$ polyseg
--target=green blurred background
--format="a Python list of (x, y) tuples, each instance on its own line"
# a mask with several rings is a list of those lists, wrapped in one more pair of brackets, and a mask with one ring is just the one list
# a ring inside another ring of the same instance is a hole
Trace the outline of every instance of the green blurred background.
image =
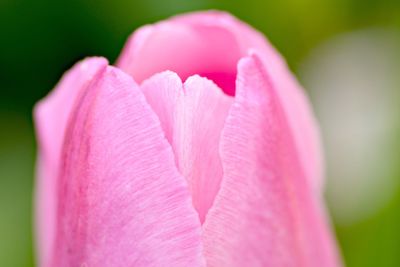
[(343, 255), (347, 266), (400, 266), (400, 147), (399, 135), (400, 131), (399, 61), (400, 1), (356, 0), (248, 0), (244, 1), (226, 0), (164, 0), (64, 1), (42, 0), (0, 0), (0, 86), (1, 90), (0, 107), (0, 266), (35, 266), (32, 224), (33, 211), (34, 165), (36, 147), (31, 113), (34, 103), (47, 94), (57, 82), (64, 71), (78, 60), (90, 55), (103, 55), (113, 63), (129, 34), (138, 26), (159, 20), (175, 14), (193, 10), (214, 9), (227, 10), (266, 34), (270, 40), (286, 58), (290, 66), (308, 90), (322, 125), (327, 153), (328, 178), (326, 195)]

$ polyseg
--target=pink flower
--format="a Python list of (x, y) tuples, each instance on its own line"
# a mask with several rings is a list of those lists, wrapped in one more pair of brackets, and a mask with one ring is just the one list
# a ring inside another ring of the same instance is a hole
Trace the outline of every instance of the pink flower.
[(65, 75), (54, 91), (36, 106), (35, 114), (40, 150), (38, 162), (37, 207), (38, 242), (40, 266), (108, 266), (306, 266), (325, 267), (342, 265), (321, 202), (322, 180), (322, 164), (318, 132), (307, 98), (282, 59), (262, 35), (231, 16), (220, 12), (201, 12), (176, 17), (138, 30), (130, 38), (114, 68), (103, 58), (88, 58), (77, 64)]

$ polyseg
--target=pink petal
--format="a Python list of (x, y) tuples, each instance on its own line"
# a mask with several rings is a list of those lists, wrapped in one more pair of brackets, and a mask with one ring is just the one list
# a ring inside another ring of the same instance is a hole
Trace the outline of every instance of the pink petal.
[(284, 62), (276, 61), (270, 61), (266, 56), (263, 61), (270, 74), (271, 80), (274, 84), (276, 88), (277, 95), (280, 99), (284, 111), (288, 121), (289, 127), (292, 131), (293, 136), (296, 148), (299, 154), (299, 159), (307, 177), (311, 182), (315, 192), (321, 195), (324, 183), (324, 175), (323, 171), (324, 167), (320, 135), (316, 120), (312, 111), (310, 102), (307, 96), (301, 86), (290, 72)]
[(201, 222), (203, 222), (208, 211), (212, 204), (219, 189), (222, 176), (222, 167), (219, 155), (219, 143), (222, 129), (231, 104), (233, 99), (223, 94), (221, 90), (211, 81), (196, 75), (189, 77), (183, 85), (179, 77), (174, 72), (165, 72), (154, 76), (144, 82), (142, 88), (148, 102), (159, 117), (167, 139), (172, 145), (180, 172), (187, 179), (193, 200), (193, 204), (199, 215)]
[(107, 66), (107, 60), (103, 58), (88, 58), (75, 65), (73, 68), (64, 75), (61, 81), (51, 93), (35, 107), (35, 119), (39, 143), (39, 151), (37, 177), (36, 200), (36, 215), (38, 239), (39, 257), (40, 266), (46, 266), (49, 260), (55, 231), (56, 188), (56, 179), (59, 167), (60, 154), (65, 130), (70, 113), (78, 94), (84, 89), (94, 76)]
[(174, 17), (168, 20), (153, 25), (142, 27), (134, 33), (127, 43), (118, 61), (118, 66), (134, 77), (136, 81), (141, 82), (156, 73), (167, 70), (171, 70), (175, 72), (184, 80), (191, 75), (198, 74), (213, 80), (227, 95), (235, 95), (236, 66), (239, 59), (247, 55), (250, 50), (257, 50), (271, 74), (271, 78), (275, 84), (290, 126), (293, 131), (297, 149), (300, 154), (300, 159), (305, 170), (307, 178), (311, 180), (318, 193), (321, 191), (323, 182), (323, 166), (319, 133), (308, 99), (303, 90), (291, 74), (284, 60), (263, 35), (246, 24), (236, 19), (228, 13), (216, 11), (190, 13)]
[(204, 266), (200, 236), (200, 223), (192, 206), (186, 183), (175, 167), (173, 152), (163, 135), (158, 118), (152, 111), (141, 92), (130, 76), (112, 67), (107, 67), (103, 74), (91, 84), (86, 93), (80, 100), (68, 127), (63, 150), (63, 162), (59, 185), (59, 203), (56, 245), (52, 266)]
[(139, 83), (156, 73), (168, 70), (174, 71), (184, 80), (195, 74), (210, 78), (229, 94), (233, 96), (235, 87), (236, 67), (237, 62), (241, 56), (239, 48), (235, 41), (234, 36), (223, 28), (215, 27), (212, 25), (199, 25), (199, 27), (194, 28), (189, 25), (171, 20), (158, 23), (154, 25), (141, 28), (135, 32), (129, 40), (118, 61), (117, 66), (134, 77)]
[(203, 227), (203, 239), (205, 254), (208, 266), (296, 266), (319, 267), (340, 266), (340, 262), (322, 210), (319, 204), (320, 199), (316, 197), (306, 176), (294, 143), (293, 131), (289, 127), (286, 114), (273, 82), (262, 66), (262, 61), (255, 55), (240, 60), (238, 69), (237, 93), (222, 133), (220, 151), (224, 174), (220, 190), (215, 199), (214, 206), (210, 209)]

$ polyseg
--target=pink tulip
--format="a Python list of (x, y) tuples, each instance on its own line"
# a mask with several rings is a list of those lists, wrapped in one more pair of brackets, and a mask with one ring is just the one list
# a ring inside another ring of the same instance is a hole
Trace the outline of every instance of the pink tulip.
[(74, 66), (62, 79), (54, 91), (36, 106), (35, 114), (40, 150), (38, 162), (37, 211), (39, 262), (42, 267), (85, 266), (89, 267), (110, 266), (295, 266), (328, 267), (342, 265), (322, 203), (322, 164), (318, 131), (306, 96), (281, 57), (262, 35), (228, 14), (219, 12), (201, 12), (176, 17), (138, 30), (130, 38), (114, 68), (103, 58), (88, 58)]

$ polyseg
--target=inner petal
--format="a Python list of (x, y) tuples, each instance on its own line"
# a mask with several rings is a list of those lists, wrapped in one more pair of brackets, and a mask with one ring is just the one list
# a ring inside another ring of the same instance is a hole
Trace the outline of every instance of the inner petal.
[(220, 88), (210, 80), (197, 75), (189, 77), (183, 85), (177, 74), (171, 72), (165, 72), (155, 75), (142, 83), (142, 89), (148, 102), (159, 117), (164, 132), (174, 151), (177, 165), (183, 176), (187, 179), (192, 196), (193, 204), (199, 215), (200, 220), (203, 224), (206, 215), (214, 200), (215, 196), (219, 190), (223, 172), (219, 152), (219, 143), (222, 129), (233, 98), (223, 94)]
[(196, 73), (213, 81), (228, 95), (234, 95), (235, 89), (236, 67), (237, 63), (241, 56), (241, 50), (234, 35), (224, 28), (206, 24), (187, 24), (171, 21), (145, 27), (140, 29), (130, 39), (117, 65), (126, 72), (132, 75), (137, 82), (140, 83), (154, 74), (162, 71), (169, 70), (177, 73), (182, 80), (185, 80)]

